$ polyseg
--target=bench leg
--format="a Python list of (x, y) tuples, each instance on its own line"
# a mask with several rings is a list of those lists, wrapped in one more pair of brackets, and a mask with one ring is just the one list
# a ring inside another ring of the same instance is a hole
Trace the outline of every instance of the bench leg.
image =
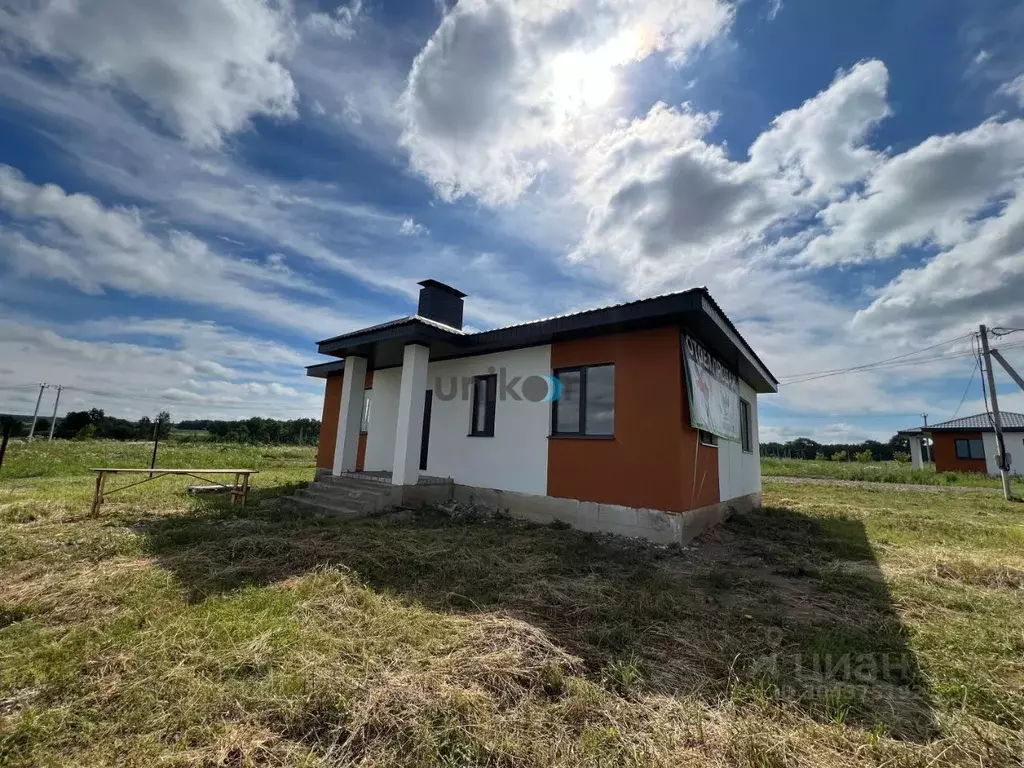
[(242, 478), (242, 506), (245, 507), (247, 502), (247, 497), (249, 489), (249, 481), (250, 477), (247, 473)]
[(104, 489), (106, 476), (106, 472), (100, 472), (97, 477), (94, 496), (91, 513), (94, 517), (98, 515), (104, 499)]

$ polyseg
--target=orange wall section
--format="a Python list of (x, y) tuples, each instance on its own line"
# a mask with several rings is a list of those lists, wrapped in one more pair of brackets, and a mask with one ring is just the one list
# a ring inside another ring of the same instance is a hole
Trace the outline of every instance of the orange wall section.
[[(343, 378), (344, 374), (327, 377), (325, 384), (325, 392), (320, 434), (316, 463), (317, 468), (332, 470), (340, 409)], [(357, 451), (357, 470), (362, 470), (365, 458), (367, 435), (360, 433)], [(373, 378), (373, 371), (367, 371), (364, 388), (372, 388)]]
[(641, 508), (680, 512), (719, 502), (718, 457), (716, 448), (700, 445), (698, 431), (690, 426), (681, 351), (679, 327), (662, 328), (552, 343), (552, 369), (610, 362), (615, 363), (615, 438), (601, 439), (551, 437), (548, 441), (548, 495)]
[(936, 471), (978, 472), (987, 473), (986, 459), (960, 459), (956, 457), (955, 439), (969, 439), (982, 440), (982, 432), (942, 432), (933, 434), (933, 443), (932, 448)]

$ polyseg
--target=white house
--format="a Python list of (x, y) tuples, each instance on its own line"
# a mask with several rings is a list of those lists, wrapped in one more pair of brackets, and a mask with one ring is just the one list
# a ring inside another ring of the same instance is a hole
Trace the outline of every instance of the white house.
[(708, 293), (702, 288), (476, 333), (462, 331), (464, 293), (437, 281), (423, 280), (417, 314), (318, 342), (319, 353), (343, 359), (308, 367), (308, 375), (327, 379), (317, 467), (321, 475), (371, 474), (404, 489), (416, 488), (422, 477), (449, 479), (454, 496), (475, 496), (517, 514), (536, 519), (562, 519), (580, 527), (675, 541), (687, 540), (731, 509), (760, 505), (761, 483), (758, 447), (758, 394), (777, 392), (777, 382)]

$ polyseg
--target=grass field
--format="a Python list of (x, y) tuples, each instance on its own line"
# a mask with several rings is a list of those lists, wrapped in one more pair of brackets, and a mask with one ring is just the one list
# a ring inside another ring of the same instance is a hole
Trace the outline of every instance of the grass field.
[[(764, 457), (761, 462), (763, 475), (767, 476), (812, 477), (904, 484), (1001, 488), (1001, 479), (980, 473), (958, 472), (936, 472), (933, 466), (914, 470), (910, 465), (896, 462), (838, 462)], [(1013, 486), (1018, 492), (1024, 495), (1024, 478), (1013, 478)]]
[(501, 519), (454, 520), (435, 511), (339, 522), (297, 516), (274, 498), (312, 476), (310, 452), (301, 466), (295, 449), (227, 448), (219, 455), (181, 453), (176, 462), (258, 464), (256, 505), (245, 511), (208, 497), (186, 498), (176, 481), (162, 480), (111, 498), (100, 519), (87, 518), (91, 484), (85, 465), (123, 463), (129, 455), (103, 456), (104, 444), (92, 444), (93, 455), (39, 458), (22, 451), (0, 479), (0, 765), (21, 766), (783, 766), (991, 766), (1020, 764), (1024, 741), (1024, 509), (991, 496), (878, 491), (806, 485), (766, 485), (765, 510), (734, 519), (690, 548), (667, 548)]

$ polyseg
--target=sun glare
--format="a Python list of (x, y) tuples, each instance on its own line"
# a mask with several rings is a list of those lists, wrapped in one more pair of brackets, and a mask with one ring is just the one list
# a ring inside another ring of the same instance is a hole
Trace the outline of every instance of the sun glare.
[(622, 67), (645, 56), (653, 46), (644, 28), (626, 29), (599, 49), (588, 51), (572, 51), (562, 54), (553, 62), (553, 99), (566, 116), (601, 107), (612, 100), (619, 88)]
[(562, 55), (553, 64), (554, 73), (553, 94), (555, 101), (565, 113), (570, 114), (604, 105), (613, 97), (617, 84), (617, 78), (613, 67), (593, 53), (570, 52)]

